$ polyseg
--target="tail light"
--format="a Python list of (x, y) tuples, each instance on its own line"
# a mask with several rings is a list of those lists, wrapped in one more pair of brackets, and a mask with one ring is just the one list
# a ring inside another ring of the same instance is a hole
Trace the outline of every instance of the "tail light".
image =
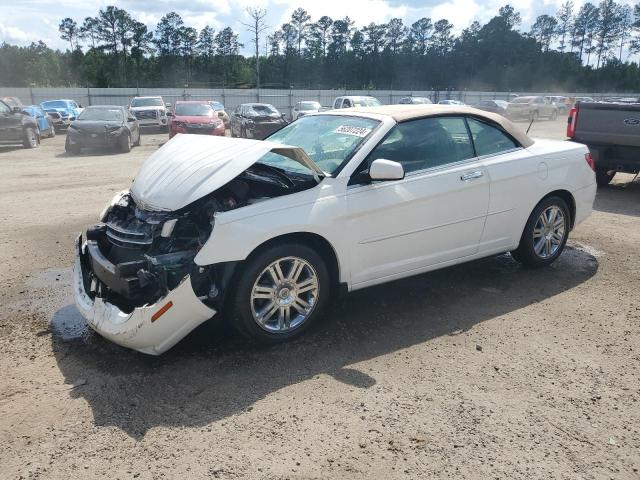
[(590, 152), (586, 152), (588, 153), (585, 153), (585, 159), (590, 168), (591, 168), (595, 173), (596, 169), (595, 163), (592, 156)]
[(575, 132), (576, 128), (578, 112), (578, 107), (576, 106), (570, 110), (568, 120), (566, 133), (567, 137), (572, 138), (575, 136)]

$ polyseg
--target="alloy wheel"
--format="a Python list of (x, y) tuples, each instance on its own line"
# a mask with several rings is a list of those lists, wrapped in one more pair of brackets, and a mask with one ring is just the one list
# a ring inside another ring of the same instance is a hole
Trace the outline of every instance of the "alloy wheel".
[(562, 244), (565, 235), (566, 227), (566, 218), (562, 210), (557, 205), (551, 205), (542, 212), (537, 221), (533, 230), (533, 245), (535, 253), (539, 258), (546, 259), (554, 256)]
[(253, 286), (250, 299), (252, 315), (256, 323), (263, 329), (273, 333), (286, 333), (298, 327), (307, 320), (312, 313), (317, 303), (320, 289), (317, 272), (309, 262), (299, 257), (285, 257), (277, 260), (268, 265), (258, 276)]

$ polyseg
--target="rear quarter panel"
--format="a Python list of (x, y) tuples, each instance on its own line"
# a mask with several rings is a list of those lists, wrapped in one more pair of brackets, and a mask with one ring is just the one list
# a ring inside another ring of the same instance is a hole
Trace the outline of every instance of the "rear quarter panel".
[(534, 144), (527, 148), (488, 158), (484, 160), (491, 179), (491, 193), (487, 219), (481, 245), (481, 250), (511, 249), (517, 247), (523, 230), (529, 216), (539, 201), (551, 192), (558, 190), (567, 190), (575, 197), (578, 222), (590, 213), (595, 193), (595, 175), (585, 160), (586, 146), (567, 141), (535, 140)]

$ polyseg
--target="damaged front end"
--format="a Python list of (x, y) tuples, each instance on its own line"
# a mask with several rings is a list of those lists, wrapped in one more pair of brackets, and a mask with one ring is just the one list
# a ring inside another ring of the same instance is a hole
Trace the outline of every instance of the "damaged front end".
[(136, 349), (145, 353), (158, 354), (169, 348), (195, 327), (214, 315), (218, 308), (216, 304), (219, 294), (216, 284), (220, 282), (231, 265), (199, 266), (194, 263), (194, 257), (211, 234), (214, 212), (230, 208), (213, 196), (203, 199), (195, 204), (176, 212), (153, 212), (140, 209), (127, 192), (115, 199), (103, 214), (101, 222), (86, 230), (86, 242), (78, 238), (76, 266), (76, 304), (93, 328), (116, 343)]
[(279, 169), (255, 162), (269, 152), (273, 155), (283, 155), (298, 163), (309, 161), (297, 148), (238, 139), (201, 140), (179, 135), (156, 152), (143, 166), (131, 190), (119, 193), (101, 215), (100, 222), (87, 230), (85, 240), (77, 238), (74, 289), (77, 307), (93, 329), (116, 343), (150, 354), (160, 354), (170, 348), (197, 326), (213, 316), (221, 308), (237, 262), (224, 262), (213, 265), (197, 265), (195, 257), (211, 236), (216, 213), (243, 207), (275, 197), (290, 194), (317, 185), (319, 174), (287, 176)]

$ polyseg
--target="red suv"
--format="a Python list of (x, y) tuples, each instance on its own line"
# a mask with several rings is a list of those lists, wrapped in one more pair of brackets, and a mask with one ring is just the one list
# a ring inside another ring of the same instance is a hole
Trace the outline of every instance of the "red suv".
[(224, 124), (208, 101), (176, 101), (173, 110), (168, 114), (171, 118), (169, 133), (170, 138), (179, 133), (198, 134), (224, 136), (225, 132)]

